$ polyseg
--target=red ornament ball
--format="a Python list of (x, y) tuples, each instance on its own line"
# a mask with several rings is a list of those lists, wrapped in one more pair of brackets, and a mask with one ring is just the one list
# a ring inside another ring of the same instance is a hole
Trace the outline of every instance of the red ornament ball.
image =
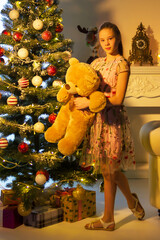
[(7, 31), (8, 30), (4, 30), (3, 29), (2, 34), (9, 36), (11, 36), (11, 32)]
[(29, 149), (28, 144), (27, 144), (24, 142), (23, 142), (19, 144), (18, 147), (18, 151), (22, 153), (26, 153), (28, 150)]
[(57, 71), (56, 67), (52, 65), (51, 65), (47, 68), (47, 72), (49, 76), (53, 76), (56, 75)]
[(17, 42), (18, 42), (22, 39), (23, 35), (22, 33), (18, 32), (14, 32), (13, 37), (13, 39)]
[(0, 48), (0, 57), (2, 57), (4, 55), (5, 51), (1, 46)]
[(22, 78), (18, 80), (18, 83), (21, 88), (25, 88), (29, 86), (29, 80), (23, 77)]
[(18, 101), (16, 97), (12, 95), (8, 98), (7, 99), (7, 104), (10, 105), (14, 106), (17, 105)]
[(55, 31), (59, 33), (63, 31), (63, 26), (60, 22), (56, 27)]
[(90, 171), (91, 167), (92, 166), (82, 167), (81, 165), (81, 169), (84, 171)]
[(51, 6), (52, 5), (54, 1), (52, 0), (44, 0), (46, 1), (48, 6)]
[(8, 144), (8, 142), (6, 138), (1, 138), (0, 141), (0, 148), (3, 149), (7, 148)]
[(43, 40), (48, 41), (50, 41), (52, 38), (52, 33), (51, 32), (46, 30), (47, 31), (44, 31), (41, 35)]
[(55, 113), (53, 113), (49, 115), (48, 120), (52, 125), (54, 123), (57, 116)]
[(4, 64), (4, 59), (2, 58), (0, 58), (0, 64)]
[(0, 91), (0, 100), (2, 97), (2, 95)]

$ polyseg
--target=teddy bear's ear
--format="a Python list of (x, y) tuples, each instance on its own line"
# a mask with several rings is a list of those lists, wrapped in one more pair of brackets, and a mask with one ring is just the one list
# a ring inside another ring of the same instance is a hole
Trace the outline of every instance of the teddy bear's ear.
[(69, 64), (72, 65), (79, 63), (79, 60), (75, 58), (70, 58), (69, 60)]

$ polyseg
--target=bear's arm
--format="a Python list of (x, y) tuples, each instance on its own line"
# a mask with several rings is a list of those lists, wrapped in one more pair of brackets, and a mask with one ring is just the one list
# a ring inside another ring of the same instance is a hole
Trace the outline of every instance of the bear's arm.
[(105, 108), (106, 104), (106, 97), (103, 95), (105, 94), (99, 91), (96, 91), (92, 93), (89, 97), (90, 101), (89, 105), (89, 109), (93, 112), (99, 112)]
[(71, 94), (67, 92), (66, 88), (64, 87), (62, 87), (57, 94), (57, 100), (60, 102), (66, 103), (69, 99), (70, 101), (71, 95)]

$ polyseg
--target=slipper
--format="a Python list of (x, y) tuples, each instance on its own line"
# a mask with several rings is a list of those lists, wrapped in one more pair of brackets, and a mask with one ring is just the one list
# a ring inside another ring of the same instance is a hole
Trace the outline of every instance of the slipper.
[[(137, 197), (136, 193), (132, 193), (132, 195), (135, 200), (135, 207), (132, 209), (130, 209), (133, 213), (135, 217), (139, 220), (142, 220), (144, 218), (145, 214), (145, 212), (142, 206), (139, 201), (138, 196)], [(138, 204), (140, 206), (142, 210), (140, 211), (137, 210)]]

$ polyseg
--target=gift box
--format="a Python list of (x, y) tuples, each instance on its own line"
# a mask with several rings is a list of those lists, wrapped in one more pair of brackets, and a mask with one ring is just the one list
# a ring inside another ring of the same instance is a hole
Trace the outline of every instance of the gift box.
[(32, 226), (38, 228), (42, 228), (56, 223), (64, 221), (63, 220), (63, 209), (61, 208), (53, 208), (49, 207), (48, 209), (44, 209), (44, 207), (39, 207), (41, 208), (32, 210), (31, 214), (23, 218), (23, 223), (27, 226)]
[(12, 228), (12, 229), (17, 227), (23, 224), (23, 217), (19, 215), (18, 211), (17, 210), (17, 206), (9, 206), (3, 209), (3, 222), (2, 226), (8, 228)]
[(3, 211), (6, 207), (7, 209), (7, 206), (3, 206), (1, 203), (1, 200), (0, 202), (0, 227), (3, 227)]
[(76, 189), (74, 188), (64, 188), (64, 190), (57, 190), (54, 195), (51, 195), (50, 200), (50, 204), (54, 207), (58, 208), (61, 207), (62, 197), (67, 195), (68, 196), (72, 196), (72, 192)]
[(10, 189), (8, 190), (1, 190), (1, 200), (4, 206), (7, 205), (18, 205), (20, 203), (20, 199), (15, 197), (14, 192), (14, 191)]
[(64, 212), (64, 221), (71, 222), (79, 221), (80, 220), (95, 215), (96, 211), (96, 193), (97, 192), (93, 191), (86, 190), (86, 193), (84, 198), (82, 199), (84, 200), (77, 200), (72, 196), (63, 196), (61, 202), (62, 200), (62, 205)]

